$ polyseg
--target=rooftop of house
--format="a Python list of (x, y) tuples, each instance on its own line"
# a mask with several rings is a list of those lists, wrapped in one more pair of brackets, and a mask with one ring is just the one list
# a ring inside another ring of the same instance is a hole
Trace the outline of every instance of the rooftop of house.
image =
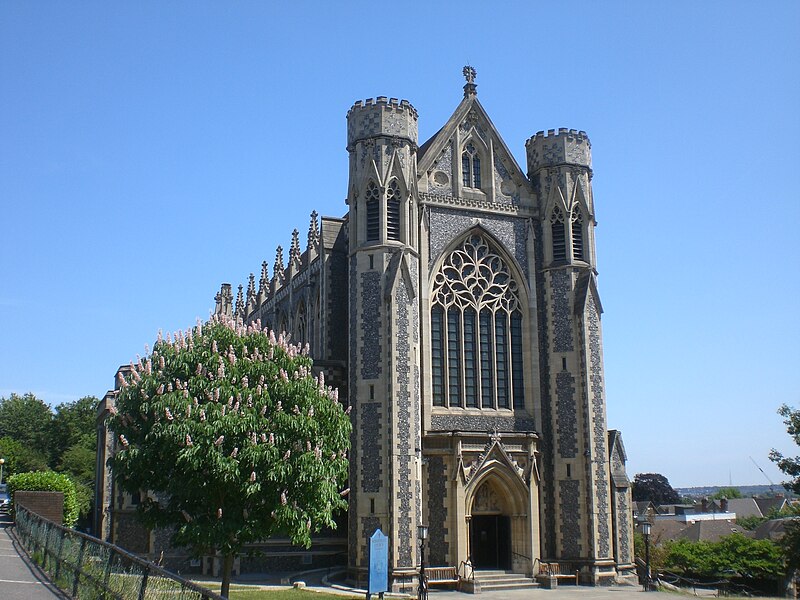
[(705, 541), (714, 542), (718, 541), (723, 537), (735, 533), (739, 533), (745, 535), (751, 534), (741, 527), (729, 521), (717, 520), (701, 520), (690, 525), (677, 534), (676, 539), (686, 539), (692, 541)]

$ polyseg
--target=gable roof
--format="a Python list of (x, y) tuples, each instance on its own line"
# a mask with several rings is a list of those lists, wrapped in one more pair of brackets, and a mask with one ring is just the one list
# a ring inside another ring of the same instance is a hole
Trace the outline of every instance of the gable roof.
[(653, 514), (657, 514), (658, 510), (652, 501), (633, 501), (635, 515), (641, 515), (645, 514), (649, 511), (652, 511)]
[(765, 498), (753, 498), (761, 511), (762, 515), (766, 516), (773, 510), (781, 510), (787, 506), (787, 499), (784, 497), (769, 497)]
[(514, 177), (526, 181), (527, 177), (502, 138), (475, 94), (465, 94), (465, 96), (444, 126), (437, 131), (434, 135), (420, 146), (417, 152), (418, 173), (423, 173), (431, 168), (448, 142), (453, 138), (456, 130), (472, 111), (478, 119), (486, 126), (486, 134), (493, 142), (495, 149), (495, 153), (508, 160), (510, 166), (509, 173)]
[(718, 520), (709, 521), (705, 520), (701, 520), (690, 525), (680, 532), (675, 539), (686, 539), (692, 541), (706, 541), (715, 542), (728, 535), (735, 533), (740, 533), (749, 537), (749, 533), (743, 528), (735, 524), (728, 521)]
[(787, 517), (785, 518), (768, 520), (757, 527), (753, 532), (755, 539), (768, 539), (772, 541), (775, 541), (781, 538), (785, 533), (785, 526), (788, 521), (798, 518), (796, 517)]
[[(735, 513), (737, 518), (742, 517), (763, 516), (762, 512), (759, 507), (754, 498), (735, 498), (727, 500), (727, 512)], [(721, 500), (716, 500), (710, 504), (715, 510), (711, 512), (723, 512), (721, 509)]]
[(678, 539), (678, 536), (688, 527), (686, 523), (672, 520), (657, 520), (652, 524), (651, 535), (652, 542), (657, 545), (667, 541)]

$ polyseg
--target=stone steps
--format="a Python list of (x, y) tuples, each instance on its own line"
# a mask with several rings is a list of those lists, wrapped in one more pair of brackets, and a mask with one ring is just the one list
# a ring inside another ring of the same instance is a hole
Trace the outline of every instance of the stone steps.
[(521, 574), (499, 570), (483, 571), (474, 571), (476, 587), (482, 592), (487, 591), (497, 591), (521, 589), (534, 589), (541, 586), (531, 578)]

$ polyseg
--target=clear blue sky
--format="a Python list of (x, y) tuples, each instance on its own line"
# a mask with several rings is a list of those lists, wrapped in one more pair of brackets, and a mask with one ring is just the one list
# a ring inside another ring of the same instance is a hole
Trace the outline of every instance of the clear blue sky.
[(0, 396), (31, 391), (53, 405), (87, 395), (103, 396), (117, 369), (154, 341), (157, 330), (185, 328), (208, 315), (220, 282), (240, 283), (266, 259), (272, 265), (277, 244), (288, 247), (295, 226), (304, 241), (311, 210), (338, 217), (346, 213), (345, 113), (355, 100), (380, 95), (408, 98), (420, 112), (420, 139), (427, 139), (445, 122), (462, 97), (462, 65), (476, 66), (479, 98), (522, 165), (525, 140), (538, 130), (559, 127), (587, 130), (593, 143), (600, 290), (603, 303), (609, 427), (623, 430), (631, 473), (661, 471), (675, 486), (767, 483), (748, 457), (752, 456), (776, 483), (782, 476), (766, 459), (770, 447), (797, 454), (775, 410), (784, 402), (800, 408), (800, 284), (800, 187), (800, 2), (689, 2), (388, 2), (144, 2), (108, 3), (3, 2), (0, 6), (0, 196), (2, 236), (0, 255)]

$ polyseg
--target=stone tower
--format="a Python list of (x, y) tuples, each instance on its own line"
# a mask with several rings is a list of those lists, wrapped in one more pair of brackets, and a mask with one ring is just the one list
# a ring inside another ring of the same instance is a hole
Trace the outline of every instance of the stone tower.
[(542, 555), (580, 560), (592, 570), (595, 578), (614, 570), (607, 438), (600, 316), (602, 309), (597, 292), (594, 241), (595, 220), (591, 184), (591, 146), (585, 132), (560, 129), (537, 133), (526, 142), (528, 173), (540, 200), (540, 216), (537, 234), (537, 293), (539, 305), (541, 386), (548, 401), (542, 403), (543, 476), (542, 495), (544, 531)]
[(348, 201), (349, 207), (349, 395), (354, 426), (350, 459), (349, 568), (356, 579), (368, 568), (368, 539), (379, 526), (390, 538), (389, 565), (391, 580), (397, 582), (413, 574), (417, 560), (416, 526), (421, 523), (421, 429), (419, 371), (418, 253), (415, 249), (418, 232), (416, 192), (417, 112), (408, 102), (382, 97), (354, 103), (347, 116), (349, 167)]

